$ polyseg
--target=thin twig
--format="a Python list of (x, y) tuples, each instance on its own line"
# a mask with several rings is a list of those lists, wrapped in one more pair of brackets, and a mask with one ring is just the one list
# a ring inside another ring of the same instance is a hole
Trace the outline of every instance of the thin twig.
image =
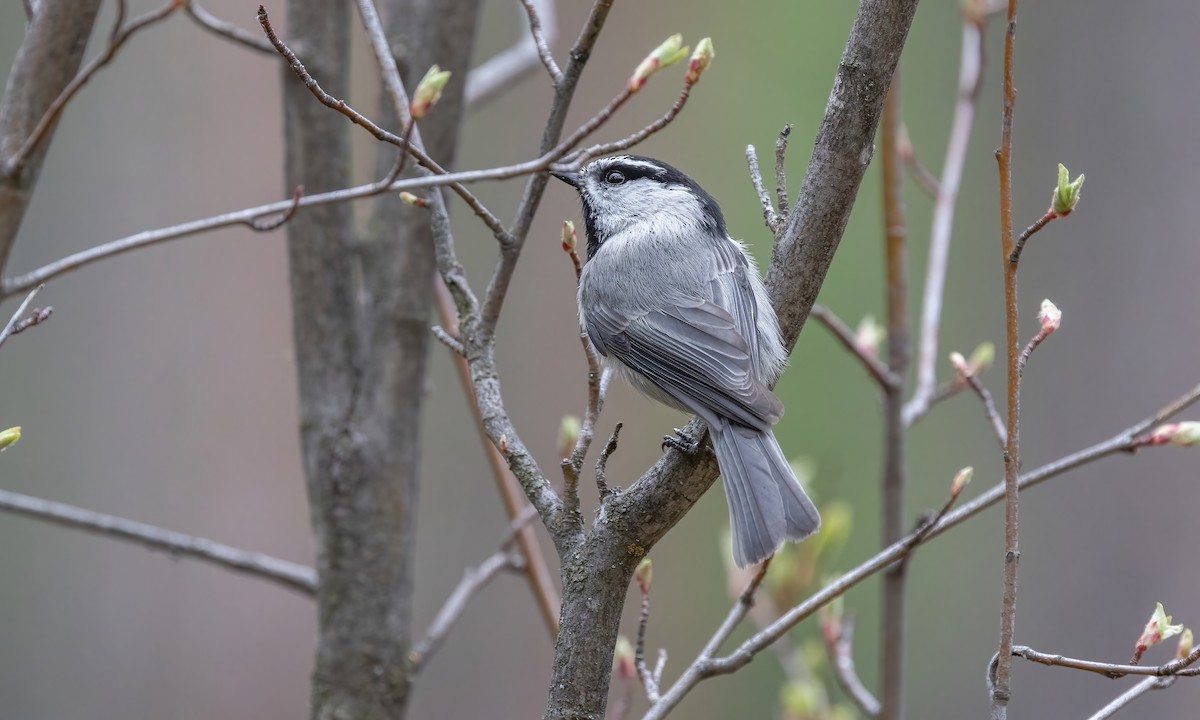
[(939, 198), (941, 190), (938, 180), (920, 161), (912, 151), (903, 156), (910, 175), (919, 188), (935, 201)]
[[(517, 546), (523, 558), (526, 577), (544, 623), (553, 638), (557, 634), (559, 617), (559, 598), (545, 560), (532, 529), (523, 525), (516, 536)], [(480, 439), (487, 457), (490, 469), (508, 516), (514, 520), (522, 516), (529, 508), (521, 489), (499, 452), (484, 431), (478, 402), (469, 402)], [(456, 338), (459, 332), (453, 301), (444, 283), (439, 280), (436, 284), (436, 296), (439, 319), (445, 332)], [(454, 366), (465, 394), (470, 398), (474, 397), (471, 373), (464, 353), (453, 355)]]
[(1160, 678), (1150, 677), (1143, 679), (1092, 715), (1086, 720), (1105, 720), (1111, 717), (1138, 698), (1152, 690), (1164, 689), (1174, 684), (1175, 680), (1174, 676)]
[(548, 11), (552, 19), (553, 15), (553, 0), (546, 2), (538, 3), (534, 0), (520, 0), (523, 7), (528, 17), (530, 28), (530, 36), (535, 44), (538, 56), (550, 76), (552, 82), (556, 85), (562, 82), (562, 73), (554, 59), (545, 33), (537, 6), (540, 3), (543, 7), (543, 13)]
[(682, 694), (678, 698), (672, 697), (681, 683), (689, 688), (701, 679), (700, 674), (740, 622), (749, 612), (754, 603), (755, 595), (765, 576), (772, 558), (768, 557), (760, 566), (745, 590), (731, 608), (725, 619), (708, 641), (697, 657), (667, 694), (660, 696), (659, 700), (652, 705), (642, 720), (661, 720), (682, 698)]
[[(891, 545), (841, 576), (783, 614), (776, 620), (723, 657), (698, 658), (672, 686), (662, 693), (662, 698), (645, 717), (660, 719), (684, 698), (696, 684), (707, 678), (736, 671), (750, 662), (758, 653), (771, 646), (798, 624), (861, 582), (906, 557), (916, 547), (956, 527), (1004, 499), (1007, 485), (1002, 482), (957, 510), (945, 514), (941, 519), (921, 526), (907, 537)], [(1154, 426), (1175, 415), (1200, 400), (1200, 384), (1195, 386), (1151, 415), (1126, 428), (1115, 436), (1040, 467), (1021, 476), (1019, 485), (1023, 490), (1113, 454), (1132, 451), (1138, 447), (1139, 436)]]
[(764, 223), (773, 236), (777, 233), (781, 222), (780, 217), (773, 208), (769, 194), (764, 187), (755, 147), (751, 144), (747, 144), (745, 153), (748, 166), (750, 179), (757, 197), (762, 208)]
[(870, 375), (884, 388), (899, 385), (899, 380), (884, 363), (860, 345), (853, 331), (829, 309), (822, 305), (816, 304), (811, 309), (809, 315), (821, 322), (848, 351), (857, 358)]
[(1019, 263), (1020, 257), (1026, 242), (1031, 236), (1043, 228), (1051, 221), (1058, 217), (1052, 206), (1046, 213), (1021, 233), (1017, 240), (1014, 248), (1009, 256), (1009, 262), (1015, 265)]
[(304, 190), (303, 185), (298, 185), (294, 192), (291, 206), (277, 217), (270, 220), (260, 217), (248, 220), (242, 223), (257, 232), (269, 232), (281, 227), (293, 218), (299, 209)]
[[(508, 89), (519, 78), (529, 73), (545, 62), (540, 50), (544, 44), (547, 54), (557, 38), (557, 28), (555, 0), (532, 0), (539, 23), (537, 31), (531, 27), (531, 33), (523, 36), (515, 43), (468, 72), (464, 90), (464, 103), (469, 107), (478, 107)], [(561, 80), (561, 70), (555, 81)], [(521, 0), (524, 5), (528, 0)]]
[(1002, 450), (1006, 450), (1007, 442), (1007, 433), (1004, 423), (999, 414), (991, 394), (978, 377), (972, 374), (965, 377), (965, 381), (983, 402), (985, 413), (994, 431)]
[(848, 616), (838, 621), (829, 621), (823, 629), (822, 635), (836, 682), (845, 694), (863, 714), (870, 718), (878, 717), (880, 710), (880, 703), (863, 684), (857, 673), (853, 657), (853, 643), (854, 621), (852, 616)]
[(792, 124), (786, 124), (781, 130), (776, 140), (775, 153), (776, 199), (781, 226), (786, 223), (789, 205), (789, 196), (785, 166), (785, 161), (789, 136), (792, 129)]
[(31, 327), (38, 325), (46, 321), (53, 314), (54, 310), (50, 305), (44, 308), (34, 308), (27, 317), (17, 323), (13, 328), (10, 335), (15, 335), (20, 333)]
[[(964, 12), (958, 91), (946, 153), (940, 180), (927, 179), (925, 183), (932, 182), (935, 200), (930, 238), (930, 246), (922, 304), (921, 325), (916, 387), (904, 413), (906, 419), (924, 414), (936, 388), (936, 365), (940, 321), (942, 314), (954, 213), (982, 81), (982, 69), (984, 58), (983, 19), (975, 20), (972, 12)], [(917, 161), (910, 142), (907, 153), (909, 166), (916, 169), (917, 178), (929, 173)]]
[(1147, 666), (1127, 664), (1116, 664), (1085, 660), (1050, 654), (1041, 653), (1027, 646), (1013, 646), (1011, 655), (1044, 665), (1063, 667), (1102, 675), (1111, 679), (1117, 679), (1130, 675), (1161, 677), (1174, 676), (1190, 677), (1200, 675), (1200, 668), (1190, 668), (1200, 657), (1200, 646), (1195, 647), (1185, 656), (1157, 666)]
[(447, 598), (428, 629), (423, 639), (412, 646), (408, 656), (410, 670), (414, 674), (419, 673), (431, 657), (442, 645), (452, 629), (464, 613), (469, 602), (503, 570), (519, 568), (522, 563), (521, 557), (511, 552), (508, 547), (513, 537), (538, 514), (530, 507), (528, 512), (521, 513), (511, 524), (505, 540), (501, 543), (502, 547), (474, 568), (466, 568), (463, 578)]
[[(884, 216), (885, 276), (888, 370), (897, 382), (883, 387), (884, 441), (884, 457), (881, 481), (883, 497), (883, 542), (885, 546), (903, 537), (906, 533), (904, 503), (906, 477), (904, 456), (905, 444), (905, 427), (902, 417), (904, 402), (903, 380), (907, 374), (909, 354), (907, 251), (907, 225), (903, 193), (904, 177), (903, 165), (898, 151), (900, 123), (900, 88), (901, 72), (897, 70), (887, 97), (880, 126)], [(904, 680), (906, 664), (904, 660), (907, 563), (894, 564), (885, 573), (882, 586), (879, 717), (885, 720), (900, 720), (903, 716)]]
[[(392, 144), (413, 156), (421, 166), (433, 173), (440, 182), (434, 182), (426, 187), (445, 185), (454, 190), (493, 233), (498, 240), (505, 241), (508, 234), (496, 217), (471, 193), (423, 151), (413, 143), (382, 128), (346, 103), (325, 91), (311, 75), (297, 56), (276, 34), (264, 7), (260, 4), (257, 17), (264, 32), (274, 48), (288, 62), (289, 66), (314, 96), (323, 104), (343, 114), (355, 124), (362, 127), (378, 140)], [(384, 72), (385, 83), (390, 93), (395, 93), (396, 83), (389, 78), (389, 73)], [(402, 123), (406, 124), (411, 121), (406, 106), (399, 114)], [(368, 24), (368, 33), (375, 46), (373, 28)], [(405, 181), (398, 181), (391, 189), (397, 190)], [(387, 55), (394, 67), (395, 61), (388, 50)]]
[(635, 643), (635, 665), (638, 676), (643, 686), (648, 701), (652, 704), (657, 703), (660, 698), (658, 683), (658, 677), (661, 673), (661, 665), (665, 664), (660, 655), (660, 667), (653, 672), (648, 668), (645, 659), (645, 637), (648, 623), (650, 606), (648, 588), (641, 591), (641, 606)]
[[(587, 452), (593, 440), (595, 427), (601, 413), (611, 375), (608, 368), (602, 367), (598, 353), (592, 346), (585, 330), (581, 327), (579, 334), (588, 373), (586, 407), (578, 435), (570, 456), (561, 460), (564, 479), (564, 507), (567, 512), (576, 512), (579, 507), (578, 485)], [(564, 248), (572, 262), (578, 285), (582, 274), (582, 262), (577, 252), (572, 231), (570, 244), (564, 241)], [(602, 502), (605, 496), (601, 493)]]
[[(61, 115), (66, 106), (90, 79), (101, 69), (111, 62), (125, 42), (135, 33), (164, 19), (180, 7), (181, 3), (177, 0), (171, 0), (166, 5), (137, 17), (122, 27), (115, 25), (107, 47), (102, 54), (87, 64), (50, 104), (30, 134), (3, 166), (3, 175), (12, 178), (20, 174), (34, 152), (45, 140)], [(118, 22), (123, 18), (124, 3), (119, 3)]]
[(592, 158), (622, 151), (639, 144), (652, 135), (669, 125), (678, 115), (686, 104), (694, 84), (685, 81), (682, 91), (670, 109), (656, 120), (638, 131), (620, 140), (604, 144), (598, 144), (578, 151), (565, 159), (562, 165), (563, 169), (577, 166)]
[(1003, 105), (1001, 141), (996, 156), (998, 161), (1001, 229), (1002, 269), (1006, 334), (1007, 386), (1008, 390), (1006, 427), (1007, 439), (1005, 454), (1005, 526), (1003, 578), (998, 658), (994, 683), (991, 689), (991, 720), (1006, 720), (1008, 703), (1011, 697), (1010, 679), (1011, 657), (1015, 630), (1019, 552), (1018, 506), (1020, 457), (1019, 453), (1020, 377), (1018, 364), (1019, 320), (1016, 265), (1007, 261), (1013, 250), (1012, 172), (1011, 168), (1013, 119), (1015, 103), (1013, 67), (1018, 0), (1008, 0), (1007, 31), (1005, 35), (1003, 69)]
[(240, 573), (266, 580), (310, 596), (316, 593), (316, 572), (311, 568), (284, 560), (228, 546), (208, 539), (168, 530), (155, 526), (31, 496), (0, 490), (0, 511), (12, 513), (31, 518), (143, 545), (149, 549), (165, 551), (175, 557), (187, 557)]
[(44, 284), (39, 284), (31, 290), (8, 322), (0, 332), (0, 347), (14, 333), (15, 329), (34, 299), (40, 292), (44, 288)]
[(466, 359), (466, 352), (460, 340), (448, 332), (441, 325), (434, 325), (431, 329), (435, 337), (454, 353), (462, 358)]
[(256, 35), (234, 24), (216, 17), (194, 0), (187, 0), (184, 6), (184, 10), (189, 17), (204, 29), (244, 47), (248, 49), (268, 54), (274, 54), (275, 50), (272, 45)]
[(596, 481), (599, 497), (602, 502), (615, 492), (607, 483), (605, 476), (608, 459), (617, 450), (619, 435), (624, 423), (619, 422), (615, 425), (614, 430), (605, 446), (599, 455), (596, 465)]

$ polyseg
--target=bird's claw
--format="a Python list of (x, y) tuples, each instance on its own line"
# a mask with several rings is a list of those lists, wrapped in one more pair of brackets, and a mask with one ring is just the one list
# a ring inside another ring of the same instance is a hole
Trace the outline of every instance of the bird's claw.
[(674, 449), (688, 456), (694, 456), (699, 450), (700, 444), (699, 439), (689, 433), (683, 429), (679, 428), (674, 428), (675, 435), (668, 435), (664, 436), (661, 448), (664, 452), (669, 448)]

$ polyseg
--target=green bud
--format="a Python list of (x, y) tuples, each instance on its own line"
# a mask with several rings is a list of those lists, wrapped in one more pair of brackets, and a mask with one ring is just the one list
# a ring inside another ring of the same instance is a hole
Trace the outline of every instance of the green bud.
[(685, 80), (688, 85), (692, 85), (699, 81), (701, 75), (709, 65), (715, 56), (713, 45), (711, 38), (706, 37), (697, 43), (696, 49), (689, 61), (689, 65)]
[(0, 431), (0, 453), (21, 439), (21, 426), (16, 426)]
[(564, 415), (561, 420), (558, 437), (560, 453), (564, 458), (569, 456), (573, 451), (581, 431), (581, 423), (579, 417), (572, 415)]
[(419, 119), (425, 116), (428, 112), (438, 101), (446, 84), (451, 76), (451, 71), (442, 71), (438, 65), (434, 64), (429, 69), (419, 84), (413, 96), (409, 111), (414, 119)]
[(676, 34), (671, 36), (657, 47), (638, 65), (633, 74), (628, 80), (627, 87), (632, 93), (640, 90), (650, 76), (659, 70), (685, 58), (690, 50), (682, 45), (682, 35)]
[(652, 563), (650, 558), (646, 556), (639, 564), (635, 572), (635, 578), (641, 592), (645, 594), (649, 592), (652, 584)]
[(1060, 163), (1058, 167), (1058, 178), (1057, 187), (1052, 200), (1052, 211), (1056, 216), (1061, 217), (1065, 216), (1072, 212), (1080, 200), (1080, 192), (1085, 176), (1081, 173), (1074, 181), (1070, 181), (1067, 168)]

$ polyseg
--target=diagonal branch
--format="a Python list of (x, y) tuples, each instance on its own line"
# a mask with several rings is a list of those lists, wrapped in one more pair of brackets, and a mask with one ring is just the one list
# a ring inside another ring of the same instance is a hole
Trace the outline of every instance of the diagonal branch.
[(477, 107), (494, 98), (519, 78), (536, 68), (541, 61), (555, 84), (561, 83), (562, 73), (555, 62), (550, 50), (557, 36), (555, 0), (520, 0), (529, 20), (530, 34), (471, 70), (466, 79), (465, 102), (470, 107)]
[(311, 568), (265, 555), (235, 548), (211, 540), (73, 506), (0, 489), (0, 511), (15, 514), (141, 545), (153, 550), (164, 551), (175, 557), (187, 557), (240, 573), (266, 580), (309, 596), (316, 592), (316, 572)]
[(0, 332), (0, 347), (16, 331), (16, 327), (35, 298), (45, 286), (40, 283), (30, 291), (17, 310)]

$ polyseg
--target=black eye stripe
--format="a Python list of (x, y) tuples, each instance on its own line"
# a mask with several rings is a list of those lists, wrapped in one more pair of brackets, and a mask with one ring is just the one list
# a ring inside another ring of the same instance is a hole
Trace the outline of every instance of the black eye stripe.
[(664, 172), (662, 168), (655, 167), (640, 163), (624, 163), (619, 162), (608, 165), (600, 174), (601, 178), (607, 180), (610, 174), (615, 172), (621, 174), (626, 182), (641, 178), (651, 177), (659, 180)]

